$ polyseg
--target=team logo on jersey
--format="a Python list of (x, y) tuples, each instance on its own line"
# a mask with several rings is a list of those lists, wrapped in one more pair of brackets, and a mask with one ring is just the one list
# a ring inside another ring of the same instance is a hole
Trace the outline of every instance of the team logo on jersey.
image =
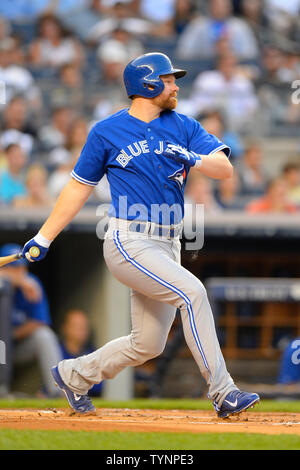
[(185, 182), (187, 174), (186, 175), (186, 171), (184, 165), (182, 165), (182, 167), (171, 175), (168, 176), (168, 178), (176, 182), (181, 190)]

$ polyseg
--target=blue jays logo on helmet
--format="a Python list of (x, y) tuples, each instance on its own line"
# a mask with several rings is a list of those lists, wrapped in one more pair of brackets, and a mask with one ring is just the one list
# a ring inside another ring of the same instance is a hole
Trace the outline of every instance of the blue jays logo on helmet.
[(186, 74), (186, 70), (176, 69), (174, 68), (168, 56), (161, 53), (156, 52), (154, 53), (148, 53), (140, 56), (128, 63), (124, 71), (123, 77), (126, 90), (129, 98), (136, 95), (150, 98), (158, 96), (164, 89), (164, 84), (160, 77), (163, 75), (174, 74), (175, 78), (181, 78)]
[(182, 167), (171, 175), (167, 177), (170, 179), (176, 182), (180, 189), (182, 189), (186, 179), (186, 171), (184, 165), (182, 165)]

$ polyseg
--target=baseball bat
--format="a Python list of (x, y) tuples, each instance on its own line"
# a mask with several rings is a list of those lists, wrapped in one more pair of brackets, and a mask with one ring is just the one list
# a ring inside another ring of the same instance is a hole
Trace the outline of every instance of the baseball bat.
[(0, 267), (2, 267), (19, 259), (22, 257), (22, 253), (17, 253), (19, 254), (14, 254), (9, 256), (1, 257), (0, 258)]
[[(16, 254), (15, 254), (3, 257), (0, 257), (0, 267), (2, 267), (8, 264), (18, 260), (21, 258), (22, 258), (22, 253), (18, 253)], [(40, 252), (38, 248), (39, 247), (32, 246), (29, 251), (29, 253), (31, 257), (35, 257), (39, 256)]]

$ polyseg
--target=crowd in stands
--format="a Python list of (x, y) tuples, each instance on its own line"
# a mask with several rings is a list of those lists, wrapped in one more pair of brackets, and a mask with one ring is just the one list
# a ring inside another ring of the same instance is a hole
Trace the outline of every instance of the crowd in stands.
[[(129, 106), (122, 81), (123, 69), (129, 60), (145, 52), (158, 51), (167, 53), (176, 65), (188, 70), (187, 76), (182, 79), (177, 110), (194, 117), (208, 130), (231, 147), (235, 173), (232, 179), (221, 181), (208, 181), (201, 176), (192, 174), (186, 192), (187, 201), (205, 204), (206, 211), (243, 210), (250, 214), (260, 212), (298, 212), (300, 207), (300, 152), (286, 162), (275, 179), (264, 163), (264, 149), (260, 139), (273, 136), (298, 137), (300, 121), (300, 105), (291, 99), (294, 86), (300, 75), (300, 0), (281, 1), (277, 0), (18, 0), (0, 3), (0, 207), (34, 208), (51, 206), (68, 179), (93, 124), (119, 109)], [(110, 201), (108, 182), (104, 179), (88, 202), (92, 204)]]

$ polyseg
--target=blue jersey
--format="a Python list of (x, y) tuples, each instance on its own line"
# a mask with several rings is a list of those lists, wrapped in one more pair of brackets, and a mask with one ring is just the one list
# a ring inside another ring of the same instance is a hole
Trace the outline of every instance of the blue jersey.
[(188, 170), (184, 165), (162, 155), (168, 142), (180, 145), (186, 149), (201, 154), (209, 155), (222, 150), (229, 156), (231, 149), (214, 136), (210, 134), (194, 119), (172, 111), (163, 111), (159, 117), (148, 123), (130, 115), (127, 108), (97, 123), (90, 132), (86, 143), (72, 173), (73, 178), (87, 185), (96, 186), (106, 172), (110, 186), (112, 201), (112, 206), (109, 214), (119, 218), (131, 220), (137, 219), (162, 223), (160, 206), (176, 207), (171, 217), (170, 223), (179, 223), (184, 216), (184, 191)]

